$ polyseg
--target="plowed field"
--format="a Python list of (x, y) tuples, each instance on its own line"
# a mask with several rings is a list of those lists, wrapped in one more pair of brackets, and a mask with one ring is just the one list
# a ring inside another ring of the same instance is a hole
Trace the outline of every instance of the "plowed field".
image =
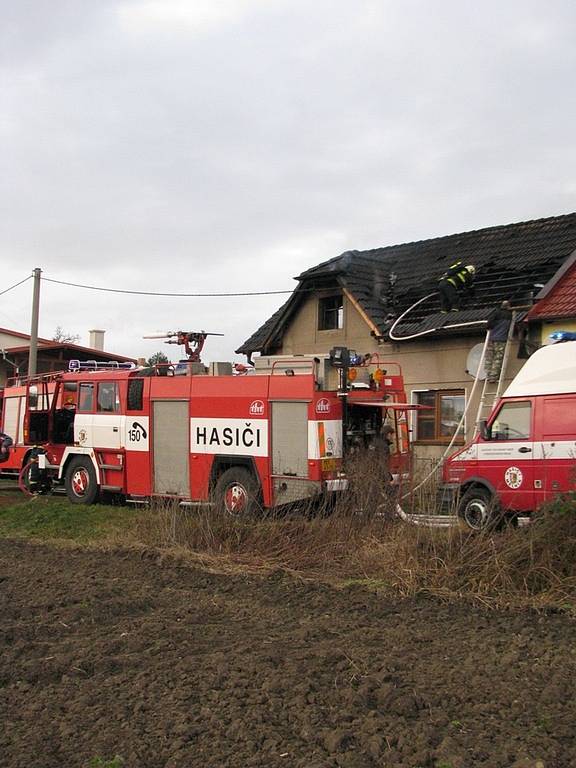
[(338, 590), (276, 574), (266, 577), (220, 575), (158, 561), (155, 555), (62, 548), (0, 541), (0, 765), (4, 768), (67, 768), (116, 765), (137, 768), (235, 767), (368, 768), (374, 766), (456, 768), (539, 766), (565, 768), (576, 765), (576, 635), (574, 623), (566, 616), (504, 613), (429, 599), (394, 601), (359, 587)]

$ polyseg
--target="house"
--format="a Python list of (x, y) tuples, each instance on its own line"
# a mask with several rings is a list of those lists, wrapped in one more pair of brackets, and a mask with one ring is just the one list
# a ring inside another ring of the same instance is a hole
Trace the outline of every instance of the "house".
[(576, 332), (576, 253), (573, 253), (539, 292), (536, 297), (536, 303), (527, 314), (526, 321), (533, 326), (539, 326), (539, 340), (542, 345), (549, 342), (551, 334), (557, 331), (565, 331)]
[[(67, 369), (70, 360), (75, 359), (84, 361), (93, 360), (100, 362), (116, 361), (121, 362), (136, 362), (135, 359), (103, 351), (104, 331), (90, 331), (90, 338), (91, 348), (67, 342), (61, 342), (39, 338), (37, 348), (37, 373), (45, 373)], [(27, 374), (30, 342), (30, 335), (5, 328), (0, 328), (0, 387), (5, 386), (8, 379), (18, 375), (23, 376)]]
[[(410, 401), (432, 407), (430, 411), (420, 411), (412, 424), (417, 453), (422, 458), (438, 458), (451, 439), (465, 407), (469, 404), (464, 432), (457, 439), (458, 444), (473, 435), (480, 389), (469, 403), (474, 376), (467, 372), (473, 348), (485, 339), (487, 318), (506, 300), (524, 316), (543, 285), (547, 287), (576, 251), (576, 213), (571, 214), (500, 226), (364, 251), (349, 251), (305, 271), (295, 279), (299, 282), (287, 302), (236, 351), (249, 356), (321, 354), (340, 344), (361, 353), (376, 352), (380, 360), (396, 360), (401, 364)], [(475, 288), (460, 311), (441, 315), (437, 291), (438, 279), (449, 266), (458, 260), (476, 267)], [(515, 336), (504, 380), (510, 380), (524, 363), (518, 352), (541, 343), (541, 317), (519, 325), (522, 338)], [(395, 343), (389, 336), (391, 324), (420, 299), (430, 294), (434, 295), (409, 312), (393, 333), (404, 338), (427, 330), (426, 335)], [(460, 327), (446, 329), (445, 324)]]

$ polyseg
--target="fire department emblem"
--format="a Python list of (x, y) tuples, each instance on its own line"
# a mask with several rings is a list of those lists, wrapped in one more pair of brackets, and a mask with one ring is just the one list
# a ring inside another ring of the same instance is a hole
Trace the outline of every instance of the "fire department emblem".
[(315, 409), (317, 413), (322, 414), (326, 414), (330, 412), (330, 401), (326, 398), (322, 398), (317, 401)]
[(81, 445), (87, 441), (87, 433), (85, 429), (81, 429), (78, 434), (78, 441)]
[(523, 475), (521, 470), (517, 467), (512, 466), (506, 470), (504, 478), (506, 483), (509, 488), (515, 489), (519, 488), (522, 484), (523, 480)]
[(257, 416), (264, 416), (265, 407), (263, 401), (259, 400), (255, 400), (250, 404), (249, 411), (250, 415)]

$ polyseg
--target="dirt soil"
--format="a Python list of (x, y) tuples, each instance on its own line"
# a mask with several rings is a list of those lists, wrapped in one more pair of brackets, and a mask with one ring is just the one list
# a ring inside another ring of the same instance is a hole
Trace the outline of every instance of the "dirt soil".
[(460, 604), (445, 604), (429, 598), (396, 602), (358, 587), (339, 590), (295, 580), (278, 572), (266, 578), (220, 575), (160, 561), (154, 553), (84, 551), (4, 541), (0, 542), (0, 761), (2, 768), (64, 768), (108, 766), (117, 754), (126, 768), (161, 768), (275, 766), (287, 768), (368, 768), (374, 766), (456, 768), (505, 767), (560, 768), (576, 765), (576, 626), (567, 616), (493, 612)]

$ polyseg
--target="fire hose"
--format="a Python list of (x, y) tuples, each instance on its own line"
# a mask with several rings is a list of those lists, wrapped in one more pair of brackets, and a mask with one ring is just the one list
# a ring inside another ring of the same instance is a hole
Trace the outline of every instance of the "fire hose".
[[(423, 486), (434, 476), (453, 446), (458, 435), (464, 423), (478, 384), (480, 372), (485, 358), (490, 336), (489, 329), (485, 337), (480, 358), (471, 391), (467, 399), (467, 403), (450, 442), (439, 460), (422, 481), (408, 492), (401, 496), (400, 501), (406, 499)], [(487, 325), (487, 320), (481, 320), (450, 324), (436, 327), (405, 336), (396, 336), (394, 332), (396, 328), (411, 311), (424, 302), (434, 297), (437, 293), (430, 293), (413, 304), (396, 319), (389, 331), (390, 339), (397, 342), (409, 340), (424, 336), (437, 331), (461, 328), (478, 325)], [(413, 522), (398, 503), (396, 507), (396, 513), (402, 520)]]

